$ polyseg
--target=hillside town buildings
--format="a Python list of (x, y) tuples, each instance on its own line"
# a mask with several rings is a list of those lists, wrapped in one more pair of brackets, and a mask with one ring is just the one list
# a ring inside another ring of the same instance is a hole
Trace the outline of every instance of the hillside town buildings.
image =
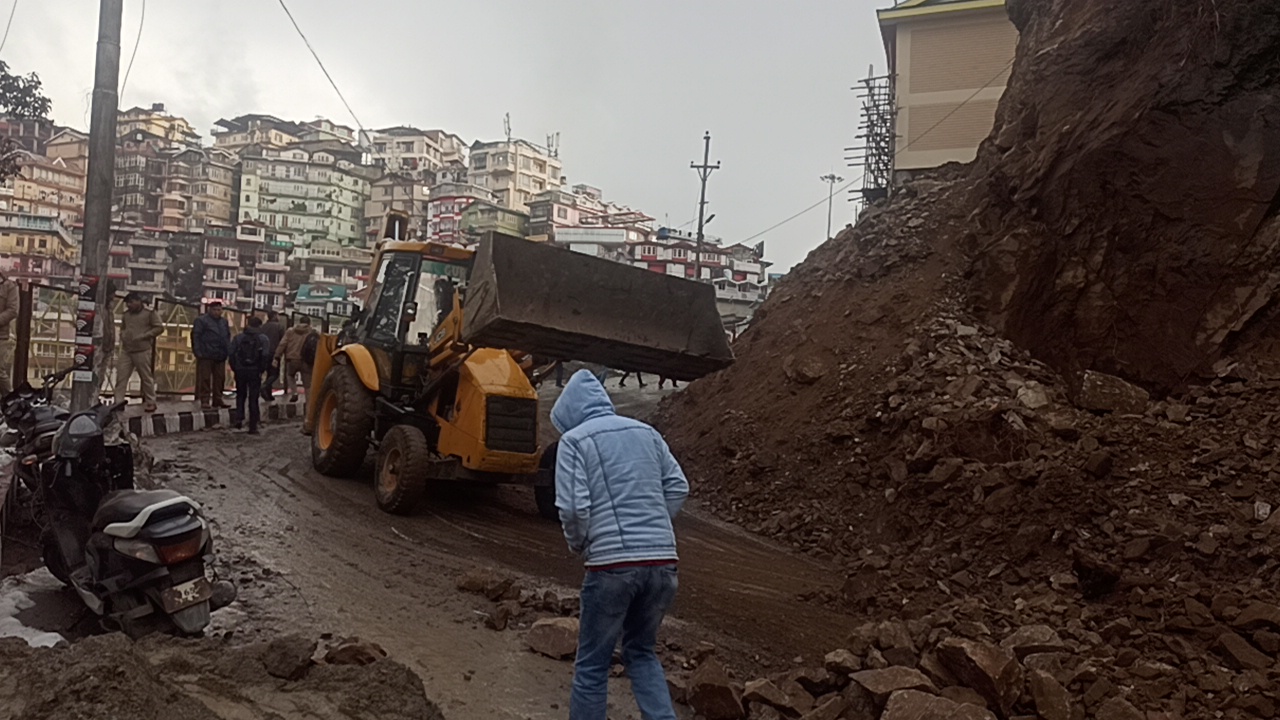
[[(654, 227), (652, 217), (605, 198), (602, 189), (581, 183), (567, 187), (557, 150), (519, 139), (469, 143), (454, 132), (403, 125), (363, 131), (321, 118), (300, 123), (267, 114), (245, 114), (216, 121), (207, 146), (190, 122), (158, 103), (122, 111), (118, 117), (112, 235), (106, 272), (114, 290), (137, 292), (176, 308), (216, 299), (237, 310), (292, 310), (330, 319), (348, 316), (368, 285), (373, 251), (392, 213), (408, 215), (407, 237), (470, 247), (491, 231), (513, 235), (680, 277), (693, 278), (692, 241), (685, 233)], [(0, 135), (16, 138), (28, 154), (19, 173), (0, 187), (0, 267), (16, 277), (69, 286), (77, 277), (89, 140), (83, 131), (23, 121), (0, 121)], [(768, 283), (758, 249), (726, 246), (711, 238), (704, 247), (702, 280), (714, 285), (728, 329), (738, 325), (763, 299)], [(182, 352), (174, 345), (174, 372), (180, 370)]]

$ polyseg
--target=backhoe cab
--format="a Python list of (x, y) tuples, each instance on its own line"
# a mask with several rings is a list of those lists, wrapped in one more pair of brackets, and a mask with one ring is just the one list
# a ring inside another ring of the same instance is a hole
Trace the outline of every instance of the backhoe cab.
[(352, 476), (360, 470), (371, 447), (376, 449), (375, 497), (380, 509), (401, 514), (413, 511), (431, 481), (516, 482), (533, 484), (540, 512), (554, 518), (554, 489), (550, 472), (539, 472), (538, 396), (531, 378), (549, 360), (580, 360), (689, 380), (726, 366), (733, 360), (719, 322), (712, 287), (506, 236), (489, 235), (476, 250), (402, 238), (409, 219), (394, 213), (373, 258), (372, 281), (363, 307), (339, 334), (322, 336), (317, 352), (304, 431), (310, 434), (313, 466), (328, 476)]

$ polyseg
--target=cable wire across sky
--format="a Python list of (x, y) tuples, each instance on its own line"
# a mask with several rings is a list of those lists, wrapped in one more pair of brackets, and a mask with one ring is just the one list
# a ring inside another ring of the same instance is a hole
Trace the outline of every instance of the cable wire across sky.
[(300, 27), (284, 0), (277, 0), (288, 17), (294, 28), (302, 39), (323, 73), (356, 124), (359, 131), (359, 145), (364, 146), (365, 128), (359, 119), (332, 77), (307, 37)]

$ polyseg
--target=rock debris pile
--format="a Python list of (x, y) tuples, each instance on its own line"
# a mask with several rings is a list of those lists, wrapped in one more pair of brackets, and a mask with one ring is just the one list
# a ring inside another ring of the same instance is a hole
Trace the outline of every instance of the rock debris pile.
[[(1280, 124), (1273, 91), (1280, 78), (1280, 6), (1260, 0), (1197, 3), (1010, 0), (1009, 11), (1021, 32), (1019, 56), (993, 132), (974, 164), (918, 175), (795, 268), (776, 288), (736, 347), (738, 363), (669, 400), (656, 418), (694, 481), (695, 496), (716, 514), (836, 563), (845, 572), (801, 597), (877, 621), (839, 653), (847, 684), (806, 688), (814, 707), (785, 706), (785, 678), (735, 686), (736, 698), (758, 717), (805, 717), (829, 701), (831, 717), (942, 717), (1145, 718), (1274, 717), (1280, 696), (1280, 518), (1280, 374), (1273, 278), (1280, 263), (1280, 146), (1265, 128)], [(1237, 178), (1216, 195), (1190, 186), (1219, 175)], [(1251, 138), (1248, 150), (1210, 126)], [(1043, 646), (1018, 649), (1029, 635)]]

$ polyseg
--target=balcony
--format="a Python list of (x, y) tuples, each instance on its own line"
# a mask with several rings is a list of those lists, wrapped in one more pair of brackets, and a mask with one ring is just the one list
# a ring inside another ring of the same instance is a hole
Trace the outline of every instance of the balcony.
[(127, 264), (127, 268), (160, 271), (166, 271), (169, 267), (169, 263), (165, 260), (157, 258), (131, 258)]
[(154, 293), (161, 293), (166, 291), (164, 282), (128, 282), (126, 285), (126, 290), (131, 292)]
[(740, 272), (759, 275), (762, 271), (762, 267), (759, 263), (737, 260), (729, 260), (730, 269), (735, 272)]
[(224, 254), (212, 255), (204, 257), (204, 264), (209, 267), (240, 268), (240, 263), (238, 257)]
[(137, 235), (135, 235), (128, 240), (128, 244), (131, 248), (135, 246), (140, 247), (162, 248), (167, 249), (169, 246), (169, 242), (161, 238)]
[(216, 279), (205, 277), (202, 284), (205, 289), (226, 290), (237, 291), (241, 288), (235, 279)]

